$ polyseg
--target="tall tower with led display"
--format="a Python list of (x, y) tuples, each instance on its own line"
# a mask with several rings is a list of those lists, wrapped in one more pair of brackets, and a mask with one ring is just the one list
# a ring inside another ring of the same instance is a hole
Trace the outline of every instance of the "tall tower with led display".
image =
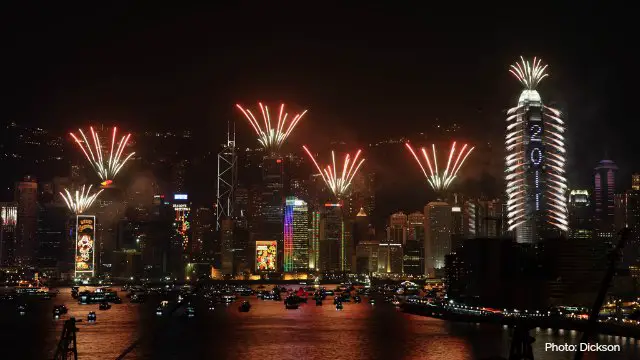
[(521, 243), (534, 243), (545, 237), (552, 237), (565, 233), (568, 229), (568, 213), (566, 196), (567, 184), (565, 173), (565, 163), (566, 155), (564, 134), (565, 125), (558, 110), (545, 106), (536, 88), (540, 81), (548, 75), (545, 71), (547, 66), (542, 66), (541, 60), (534, 58), (532, 63), (521, 58), (521, 62), (511, 66), (510, 72), (525, 86), (520, 95), (517, 106), (508, 110), (506, 138), (506, 164), (507, 224), (507, 229), (514, 232), (517, 241)]

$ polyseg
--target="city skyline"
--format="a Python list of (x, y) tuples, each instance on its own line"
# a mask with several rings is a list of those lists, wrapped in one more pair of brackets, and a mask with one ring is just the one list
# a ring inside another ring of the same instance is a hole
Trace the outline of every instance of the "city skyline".
[[(505, 111), (507, 118), (505, 145), (506, 176), (492, 174), (503, 155), (494, 139), (500, 133), (489, 128), (480, 134), (476, 125), (466, 120), (460, 123), (437, 119), (424, 125), (432, 129), (414, 134), (416, 144), (425, 139), (431, 144), (431, 149), (420, 148), (425, 165), (410, 145), (412, 138), (388, 139), (374, 143), (365, 139), (380, 136), (381, 132), (368, 128), (358, 140), (369, 147), (349, 155), (355, 148), (349, 140), (327, 141), (333, 138), (342, 138), (344, 127), (358, 128), (358, 118), (341, 120), (339, 127), (323, 118), (324, 109), (314, 106), (301, 106), (293, 95), (293, 105), (286, 108), (284, 102), (257, 101), (259, 110), (244, 107), (246, 98), (234, 103), (236, 111), (226, 122), (226, 144), (214, 145), (211, 141), (201, 142), (203, 132), (189, 129), (186, 120), (178, 133), (145, 131), (117, 137), (117, 126), (126, 131), (145, 125), (117, 121), (113, 126), (109, 152), (109, 136), (99, 135), (105, 128), (99, 122), (89, 123), (89, 132), (80, 130), (79, 136), (69, 131), (70, 139), (49, 135), (46, 129), (18, 127), (14, 121), (4, 128), (19, 136), (7, 145), (3, 155), (6, 162), (31, 156), (25, 144), (56, 149), (57, 156), (49, 154), (46, 162), (58, 162), (55, 176), (45, 171), (37, 176), (42, 184), (41, 193), (50, 188), (49, 181), (72, 176), (72, 185), (77, 187), (82, 176), (83, 183), (90, 184), (95, 176), (87, 173), (87, 161), (98, 176), (108, 202), (121, 203), (119, 198), (135, 196), (129, 184), (138, 182), (140, 171), (147, 171), (153, 188), (143, 200), (150, 205), (153, 196), (190, 196), (185, 214), (177, 214), (175, 219), (183, 250), (188, 252), (194, 246), (191, 242), (189, 208), (216, 205), (216, 230), (220, 229), (224, 218), (237, 219), (235, 193), (237, 189), (248, 192), (247, 217), (242, 223), (249, 228), (252, 240), (276, 241), (277, 256), (273, 261), (281, 267), (293, 268), (292, 228), (283, 227), (283, 213), (286, 209), (285, 199), (296, 192), (315, 209), (325, 213), (325, 221), (331, 224), (331, 237), (339, 240), (338, 249), (318, 246), (331, 254), (323, 268), (344, 271), (354, 267), (350, 218), (364, 206), (363, 197), (379, 198), (376, 205), (367, 210), (375, 229), (387, 226), (382, 220), (390, 213), (400, 210), (412, 211), (441, 201), (449, 213), (458, 208), (453, 221), (460, 225), (469, 200), (506, 202), (498, 213), (507, 217), (496, 226), (503, 234), (513, 231), (518, 242), (537, 243), (551, 227), (566, 235), (568, 231), (568, 190), (585, 187), (567, 181), (572, 152), (564, 144), (572, 141), (563, 111), (550, 107), (566, 93), (553, 88), (543, 104), (537, 89), (541, 80), (550, 74), (538, 57), (529, 62), (521, 56), (522, 62), (511, 66), (511, 72), (524, 86), (516, 106)], [(411, 177), (399, 175), (399, 169), (412, 159), (407, 155), (399, 162), (390, 149), (396, 144), (405, 144), (427, 179), (430, 189), (424, 184), (411, 183)], [(222, 255), (225, 273), (235, 271), (235, 224), (227, 223), (224, 230)], [(444, 257), (452, 245), (439, 240), (431, 246), (440, 250), (427, 261), (427, 272), (444, 268)], [(307, 141), (331, 149), (332, 166), (321, 167), (308, 147), (298, 145)], [(30, 172), (18, 170), (2, 180), (26, 186), (39, 183), (34, 178), (19, 184), (18, 179)], [(218, 153), (217, 189), (206, 185), (213, 171), (206, 169)], [(316, 112), (320, 114), (320, 124), (327, 129), (311, 136), (300, 129), (306, 124), (317, 124)], [(369, 184), (366, 191), (360, 186), (352, 195), (350, 187), (360, 169)], [(442, 143), (452, 144), (447, 158), (438, 160), (436, 149)], [(316, 169), (334, 196), (328, 196), (314, 180)], [(478, 159), (459, 171), (469, 154), (477, 148), (474, 154)], [(126, 163), (128, 171), (123, 174), (122, 186), (113, 180)], [(80, 154), (69, 153), (68, 142), (79, 144)], [(346, 152), (342, 165), (336, 165), (335, 152)], [(598, 177), (596, 173), (595, 200), (597, 215), (599, 206)], [(125, 201), (125, 209), (116, 211), (112, 216), (119, 217), (132, 206)], [(442, 232), (453, 235), (460, 233), (447, 224)], [(198, 167), (209, 174), (199, 178), (193, 170)], [(609, 189), (609, 207), (613, 208), (613, 190)], [(228, 170), (221, 170), (221, 160), (228, 162)], [(478, 69), (462, 68), (469, 76)], [(373, 161), (362, 164), (371, 151)], [(149, 206), (138, 202), (135, 211)], [(371, 124), (387, 125), (378, 118)], [(255, 130), (249, 138), (243, 129)], [(239, 117), (245, 125), (236, 127)], [(227, 172), (231, 174), (228, 179), (220, 177)], [(404, 199), (414, 202), (408, 208)], [(77, 163), (83, 155), (84, 164)], [(305, 161), (305, 151), (311, 161)], [(229, 189), (220, 190), (223, 183)], [(389, 258), (385, 267), (390, 270)]]
[(588, 357), (636, 358), (640, 336), (640, 162), (636, 156), (632, 72), (633, 14), (614, 4), (590, 2), (570, 3), (457, 4), (449, 10), (422, 8), (410, 3), (307, 3), (221, 2), (169, 5), (156, 2), (108, 2), (83, 4), (14, 2), (5, 7), (3, 95), (0, 102), (0, 321), (9, 330), (4, 354), (14, 350), (23, 358), (260, 358), (273, 353), (282, 358), (480, 359), (508, 354), (509, 359)]

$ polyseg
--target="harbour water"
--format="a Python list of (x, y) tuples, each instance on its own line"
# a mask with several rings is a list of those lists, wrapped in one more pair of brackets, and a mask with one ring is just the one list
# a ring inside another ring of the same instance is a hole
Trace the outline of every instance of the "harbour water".
[[(80, 305), (72, 298), (68, 289), (61, 289), (59, 295), (51, 300), (41, 300), (31, 304), (26, 315), (20, 316), (15, 309), (2, 303), (0, 321), (3, 330), (2, 343), (18, 359), (48, 359), (52, 358), (65, 319), (73, 316), (84, 321), (78, 323), (77, 344), (79, 360), (114, 359), (136, 340), (140, 340), (139, 345), (124, 359), (256, 359), (260, 358), (295, 359), (443, 359), (459, 360), (484, 359), (508, 355), (510, 339), (509, 330), (499, 326), (448, 322), (437, 319), (402, 313), (390, 304), (346, 303), (343, 311), (337, 311), (330, 298), (321, 307), (310, 301), (296, 310), (285, 310), (283, 303), (247, 297), (253, 306), (249, 313), (238, 312), (238, 302), (229, 306), (219, 305), (212, 312), (205, 308), (197, 308), (195, 317), (189, 318), (179, 310), (171, 316), (157, 316), (155, 312), (157, 303), (151, 300), (142, 304), (133, 304), (121, 293), (123, 304), (114, 304), (110, 310), (98, 311), (98, 305)], [(545, 351), (545, 343), (572, 344), (578, 343), (580, 334), (573, 331), (537, 329), (530, 334), (536, 339), (533, 345), (535, 359), (544, 360), (573, 359), (573, 353)], [(598, 336), (598, 344), (620, 344), (620, 352), (592, 352), (586, 354), (585, 359), (640, 359), (640, 340), (611, 336)], [(70, 311), (60, 319), (53, 320), (52, 309), (54, 304), (65, 304)], [(97, 312), (97, 322), (93, 324), (85, 322), (88, 311)]]

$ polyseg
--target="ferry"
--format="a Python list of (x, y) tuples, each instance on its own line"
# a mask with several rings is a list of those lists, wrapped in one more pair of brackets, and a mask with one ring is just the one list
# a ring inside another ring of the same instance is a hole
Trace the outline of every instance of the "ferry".
[(117, 302), (120, 300), (117, 295), (116, 291), (106, 290), (103, 289), (102, 291), (91, 292), (87, 291), (79, 293), (78, 298), (78, 302), (83, 305), (87, 304), (91, 304), (107, 302)]
[(33, 284), (21, 282), (18, 286), (16, 286), (14, 290), (17, 295), (23, 295), (43, 298), (46, 299), (50, 299), (52, 295), (55, 295), (55, 292), (51, 292), (49, 288), (45, 287), (35, 286), (31, 285)]
[(230, 303), (236, 300), (236, 298), (235, 294), (226, 294), (222, 295), (222, 301), (226, 303)]

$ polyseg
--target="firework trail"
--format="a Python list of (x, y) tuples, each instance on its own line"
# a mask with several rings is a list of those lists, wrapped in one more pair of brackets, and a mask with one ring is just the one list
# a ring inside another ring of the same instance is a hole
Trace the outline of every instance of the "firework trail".
[(417, 162), (431, 187), (437, 192), (446, 191), (456, 177), (458, 172), (473, 149), (473, 147), (469, 148), (466, 143), (458, 151), (456, 148), (456, 142), (453, 142), (448, 157), (447, 164), (443, 171), (439, 171), (437, 158), (436, 147), (432, 143), (431, 154), (425, 147), (419, 148), (424, 158), (427, 168), (423, 164), (418, 155), (414, 150), (409, 143), (405, 144)]
[(76, 215), (81, 214), (89, 208), (94, 202), (97, 198), (99, 194), (103, 191), (102, 189), (92, 194), (91, 193), (91, 185), (85, 190), (84, 184), (80, 190), (76, 190), (74, 194), (70, 193), (68, 189), (64, 189), (64, 193), (60, 192), (60, 194), (70, 210), (76, 214)]
[(116, 142), (117, 132), (117, 127), (113, 127), (110, 149), (108, 153), (103, 149), (98, 132), (94, 131), (93, 127), (90, 127), (90, 137), (93, 141), (89, 141), (83, 130), (79, 128), (80, 138), (70, 132), (70, 134), (82, 151), (102, 181), (103, 186), (110, 185), (115, 177), (126, 163), (135, 153), (133, 152), (123, 157), (123, 154), (131, 135), (130, 133), (122, 137), (119, 142)]
[(350, 186), (353, 179), (365, 160), (364, 158), (359, 158), (362, 150), (358, 150), (354, 157), (351, 158), (350, 154), (345, 154), (342, 171), (337, 170), (340, 168), (336, 165), (335, 151), (331, 151), (332, 161), (332, 165), (327, 165), (323, 170), (320, 166), (312, 154), (306, 146), (302, 147), (309, 156), (318, 170), (324, 181), (337, 198), (339, 199), (346, 193)]
[(542, 60), (535, 57), (534, 56), (532, 64), (521, 56), (521, 63), (516, 62), (515, 65), (511, 65), (509, 71), (524, 85), (527, 90), (535, 90), (535, 89), (542, 79), (548, 76), (546, 72), (547, 65), (542, 66)]
[(262, 125), (248, 108), (244, 108), (237, 103), (236, 106), (244, 115), (252, 126), (258, 137), (258, 141), (265, 150), (269, 152), (277, 152), (302, 118), (306, 114), (307, 110), (295, 115), (288, 123), (287, 121), (288, 113), (284, 112), (285, 103), (280, 105), (277, 121), (274, 128), (271, 122), (271, 116), (268, 107), (260, 102), (258, 103), (262, 117)]

